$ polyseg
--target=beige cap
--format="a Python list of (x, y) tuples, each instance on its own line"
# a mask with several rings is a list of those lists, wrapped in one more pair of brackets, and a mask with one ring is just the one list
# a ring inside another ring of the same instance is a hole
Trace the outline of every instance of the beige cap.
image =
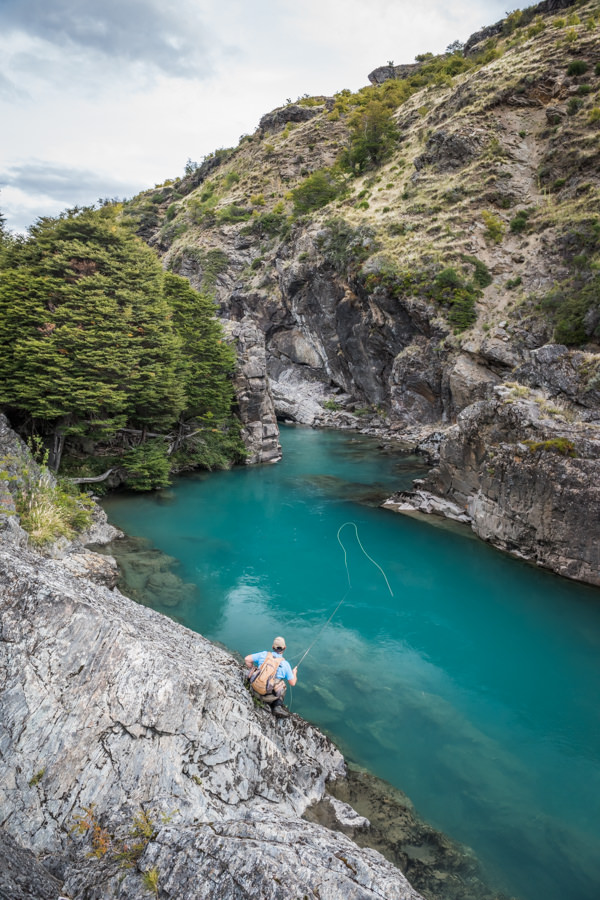
[(275, 650), (284, 650), (286, 647), (286, 643), (284, 638), (278, 635), (273, 641), (272, 648)]

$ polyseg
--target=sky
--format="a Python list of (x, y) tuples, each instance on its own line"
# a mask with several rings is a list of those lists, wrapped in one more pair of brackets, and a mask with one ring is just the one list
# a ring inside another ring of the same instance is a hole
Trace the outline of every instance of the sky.
[(382, 64), (412, 62), (419, 52), (443, 52), (448, 45), (505, 16), (505, 0), (191, 0), (0, 0), (0, 210), (11, 230), (23, 231), (41, 215), (54, 215), (71, 206), (92, 204), (100, 198), (124, 198), (183, 174), (187, 159), (197, 162), (217, 148), (236, 145), (241, 135), (254, 132), (263, 113), (305, 94), (332, 94), (344, 88), (355, 90), (368, 84), (368, 73)]

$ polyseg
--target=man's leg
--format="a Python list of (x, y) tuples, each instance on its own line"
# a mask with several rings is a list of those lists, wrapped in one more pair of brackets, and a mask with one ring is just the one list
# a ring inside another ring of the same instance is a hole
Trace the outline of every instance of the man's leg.
[(271, 710), (273, 714), (281, 716), (289, 715), (288, 711), (283, 707), (283, 702), (287, 688), (287, 683), (285, 679), (278, 679), (275, 683), (273, 691), (277, 699), (271, 704)]

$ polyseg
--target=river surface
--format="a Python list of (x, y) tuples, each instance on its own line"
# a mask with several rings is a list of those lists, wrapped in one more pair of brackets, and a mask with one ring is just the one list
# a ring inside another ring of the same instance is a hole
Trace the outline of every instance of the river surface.
[[(407, 487), (420, 472), (417, 460), (378, 451), (375, 441), (361, 436), (299, 428), (283, 428), (284, 459), (280, 464), (179, 478), (166, 494), (114, 494), (103, 502), (111, 522), (179, 560), (178, 576), (193, 586), (175, 608), (141, 597), (206, 636), (244, 655), (267, 648), (275, 635), (284, 634), (291, 664), (318, 638), (299, 670), (299, 684), (287, 693), (287, 705), (331, 735), (347, 757), (407, 792), (424, 819), (475, 850), (492, 885), (522, 900), (598, 900), (600, 889), (600, 591), (563, 580), (491, 549), (468, 532), (399, 515), (373, 505), (394, 490)], [(339, 534), (347, 553), (350, 589), (337, 529), (354, 521), (365, 552), (384, 570), (393, 596), (381, 571), (362, 553), (352, 526)], [(320, 630), (345, 595), (331, 623)]]

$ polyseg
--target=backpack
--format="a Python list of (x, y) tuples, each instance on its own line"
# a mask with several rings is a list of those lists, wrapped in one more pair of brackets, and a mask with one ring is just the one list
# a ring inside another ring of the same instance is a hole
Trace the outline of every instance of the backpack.
[(253, 690), (260, 695), (265, 695), (272, 692), (277, 678), (277, 671), (284, 657), (275, 657), (269, 652), (261, 665), (251, 674), (249, 679)]

